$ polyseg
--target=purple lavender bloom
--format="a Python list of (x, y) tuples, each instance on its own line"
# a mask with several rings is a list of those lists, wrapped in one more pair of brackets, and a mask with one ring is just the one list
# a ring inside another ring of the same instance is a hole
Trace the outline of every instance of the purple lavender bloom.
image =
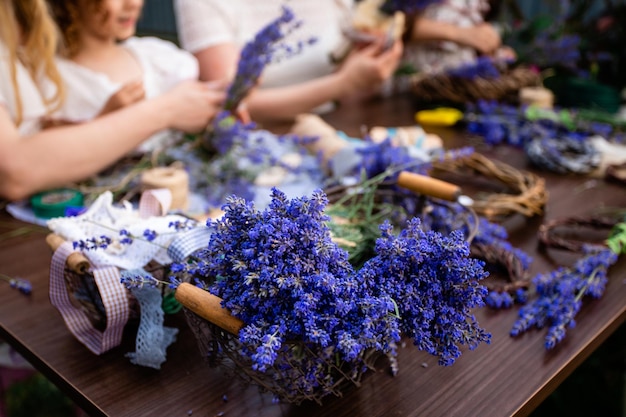
[(447, 237), (433, 231), (425, 232), (421, 229), (419, 219), (414, 218), (398, 236), (392, 235), (392, 226), (388, 223), (381, 224), (381, 236), (376, 243), (376, 256), (367, 262), (359, 272), (363, 283), (375, 294), (388, 296), (396, 301), (400, 315), (400, 328), (404, 335), (410, 337), (418, 348), (438, 357), (440, 365), (451, 365), (462, 354), (459, 345), (466, 345), (472, 350), (482, 342), (489, 343), (490, 335), (479, 327), (471, 309), (482, 305), (486, 290), (478, 282), (487, 276), (483, 262), (469, 257), (469, 246), (460, 233), (454, 232)]
[(10, 277), (0, 273), (0, 278), (8, 282), (11, 288), (18, 290), (21, 293), (25, 295), (30, 295), (32, 292), (32, 284), (27, 280), (23, 278), (15, 277)]
[(157, 232), (153, 230), (149, 229), (145, 229), (143, 233), (143, 237), (148, 241), (151, 242), (155, 240), (157, 236)]
[(224, 109), (233, 112), (256, 84), (265, 67), (269, 64), (292, 56), (300, 52), (303, 47), (315, 41), (314, 39), (299, 42), (293, 47), (282, 42), (285, 37), (301, 25), (301, 21), (295, 20), (295, 16), (292, 10), (286, 6), (282, 6), (282, 15), (264, 27), (255, 35), (254, 39), (247, 43), (242, 49), (235, 77), (228, 91)]
[(85, 251), (86, 250), (106, 249), (112, 242), (112, 239), (108, 236), (102, 235), (99, 237), (95, 237), (77, 241), (73, 242), (73, 248)]
[[(210, 291), (223, 299), (223, 306), (247, 324), (238, 335), (243, 347), (241, 354), (248, 358), (251, 366), (261, 372), (266, 371), (287, 355), (291, 361), (298, 361), (300, 375), (293, 375), (296, 381), (285, 381), (286, 385), (293, 384), (311, 389), (327, 376), (323, 362), (335, 358), (348, 361), (358, 368), (365, 349), (372, 348), (395, 355), (395, 343), (400, 339), (396, 321), (393, 317), (393, 303), (387, 296), (374, 296), (367, 293), (348, 262), (348, 254), (333, 243), (327, 223), (329, 219), (324, 210), (327, 204), (326, 196), (321, 192), (315, 192), (312, 196), (288, 200), (282, 192), (274, 189), (269, 207), (263, 211), (257, 211), (253, 204), (239, 197), (230, 197), (223, 208), (225, 212), (223, 218), (207, 223), (213, 234), (207, 248), (199, 252), (196, 258), (205, 265), (195, 271), (204, 274), (198, 277), (211, 283), (211, 277), (221, 277), (209, 286)], [(291, 357), (290, 348), (285, 342), (291, 340), (301, 340), (317, 352), (317, 357)]]
[(150, 275), (128, 275), (121, 277), (120, 282), (128, 289), (138, 289), (146, 287), (158, 287), (159, 281)]
[(539, 274), (533, 279), (538, 297), (531, 303), (526, 305), (520, 309), (518, 317), (510, 332), (510, 336), (517, 336), (533, 327), (540, 328), (548, 327), (545, 339), (545, 348), (552, 349), (566, 336), (566, 328), (575, 326), (574, 318), (581, 308), (583, 296), (590, 296), (598, 299), (603, 293), (608, 279), (607, 274), (609, 267), (617, 261), (618, 256), (614, 252), (607, 248), (599, 250), (594, 248), (595, 252), (590, 252), (569, 268), (563, 267), (546, 274)]
[(474, 61), (463, 64), (455, 68), (452, 68), (446, 71), (449, 76), (464, 79), (473, 80), (477, 78), (482, 78), (495, 79), (500, 77), (500, 72), (490, 57), (481, 56)]

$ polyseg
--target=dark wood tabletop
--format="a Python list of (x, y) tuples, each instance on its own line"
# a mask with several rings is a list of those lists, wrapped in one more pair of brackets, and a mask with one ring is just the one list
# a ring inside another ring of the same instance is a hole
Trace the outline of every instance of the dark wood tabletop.
[[(271, 394), (262, 394), (254, 387), (246, 387), (204, 363), (182, 313), (166, 317), (166, 324), (181, 329), (177, 340), (169, 349), (161, 371), (132, 365), (124, 354), (134, 350), (134, 329), (129, 325), (122, 345), (100, 356), (94, 355), (72, 337), (48, 296), (48, 280), (51, 251), (45, 243), (45, 229), (20, 235), (26, 225), (2, 213), (0, 220), (0, 273), (25, 278), (33, 283), (33, 294), (29, 297), (22, 296), (5, 284), (0, 285), (0, 337), (8, 341), (91, 416), (178, 416), (293, 416), (372, 417), (447, 416), (526, 416), (544, 399), (626, 319), (626, 262), (620, 260), (610, 271), (610, 280), (603, 297), (598, 300), (585, 300), (575, 328), (569, 329), (566, 338), (551, 351), (544, 349), (544, 331), (530, 331), (517, 338), (509, 337), (509, 331), (516, 318), (517, 308), (501, 311), (480, 308), (476, 312), (480, 325), (492, 334), (492, 343), (466, 352), (450, 367), (438, 367), (436, 358), (419, 351), (409, 343), (399, 349), (399, 374), (393, 378), (385, 368), (366, 374), (360, 387), (347, 388), (342, 397), (326, 397), (322, 406), (312, 403), (297, 405), (274, 403)], [(546, 180), (549, 198), (544, 216), (514, 221), (508, 225), (511, 242), (533, 256), (531, 274), (550, 271), (560, 264), (572, 262), (572, 256), (556, 250), (539, 251), (537, 231), (542, 222), (566, 216), (587, 215), (602, 207), (626, 207), (626, 194), (623, 187), (599, 179), (539, 172)], [(400, 126), (413, 124), (414, 107), (410, 97), (374, 101), (366, 106), (344, 107), (326, 117), (330, 124), (356, 136), (363, 126)], [(444, 131), (446, 147), (474, 144), (480, 152), (523, 169), (531, 169), (522, 151), (508, 147), (489, 149), (459, 134)]]

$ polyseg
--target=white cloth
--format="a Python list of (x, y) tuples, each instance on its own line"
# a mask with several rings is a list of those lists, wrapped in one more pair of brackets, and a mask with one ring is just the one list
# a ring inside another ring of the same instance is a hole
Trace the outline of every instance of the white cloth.
[[(97, 198), (87, 211), (80, 215), (73, 217), (61, 217), (48, 220), (47, 225), (51, 231), (61, 236), (67, 241), (73, 242), (106, 236), (112, 238), (112, 243), (105, 249), (86, 250), (82, 252), (89, 260), (94, 267), (114, 266), (121, 269), (130, 270), (144, 268), (152, 259), (165, 266), (172, 262), (167, 253), (167, 249), (171, 241), (181, 234), (168, 225), (172, 222), (180, 221), (185, 222), (187, 218), (177, 215), (154, 216), (142, 219), (139, 212), (133, 209), (129, 202), (124, 201), (122, 206), (116, 206), (113, 202), (113, 196), (110, 191), (106, 191)], [(132, 244), (124, 244), (120, 242), (121, 237), (118, 233), (123, 229), (127, 230), (134, 238)], [(142, 237), (145, 230), (155, 231), (157, 235), (153, 241), (147, 241)]]
[[(22, 122), (18, 127), (20, 135), (24, 136), (31, 135), (37, 132), (41, 129), (41, 121), (47, 113), (47, 109), (42, 97), (40, 90), (25, 67), (20, 62), (16, 62), (16, 67), (17, 83), (22, 104)], [(16, 122), (17, 112), (17, 102), (13, 85), (11, 78), (11, 66), (9, 52), (4, 44), (0, 43), (0, 104), (6, 108), (11, 118)], [(51, 87), (50, 83), (42, 85), (42, 90), (46, 94), (50, 91)], [(44, 89), (48, 86), (48, 90)]]
[(302, 21), (302, 25), (286, 39), (290, 43), (316, 37), (318, 42), (307, 47), (299, 54), (277, 63), (273, 63), (266, 68), (261, 79), (260, 87), (275, 87), (296, 84), (330, 74), (334, 69), (329, 54), (339, 48), (344, 40), (343, 29), (348, 25), (353, 4), (351, 0), (174, 0), (179, 38), (183, 47), (194, 53), (206, 48), (221, 44), (232, 43), (240, 47), (253, 38), (259, 30), (279, 16), (282, 12), (281, 5), (287, 5), (294, 12), (296, 19)]
[[(198, 79), (199, 74), (198, 61), (188, 52), (179, 48), (171, 42), (153, 37), (132, 37), (120, 44), (138, 60), (143, 72), (143, 81), (146, 99), (156, 97), (164, 93), (182, 81), (190, 79)], [(94, 71), (63, 58), (58, 58), (58, 66), (65, 83), (67, 96), (63, 107), (54, 114), (55, 118), (72, 122), (81, 122), (95, 118), (102, 109), (110, 97), (122, 87), (120, 83), (111, 81), (106, 74)], [(147, 152), (168, 145), (177, 138), (177, 133), (168, 130), (157, 133), (142, 143), (137, 150), (141, 152)]]
[[(410, 62), (419, 72), (434, 73), (472, 62), (478, 57), (476, 51), (472, 48), (449, 41), (429, 41), (405, 46), (405, 59)], [(443, 0), (427, 7), (423, 12), (423, 16), (431, 20), (453, 24), (460, 27), (471, 27), (485, 22), (483, 16), (489, 9), (489, 0)]]

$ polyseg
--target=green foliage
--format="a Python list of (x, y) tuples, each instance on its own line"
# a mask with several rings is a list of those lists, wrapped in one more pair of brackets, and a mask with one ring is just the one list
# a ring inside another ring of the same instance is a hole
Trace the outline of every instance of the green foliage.
[(618, 254), (622, 254), (626, 253), (626, 223), (622, 222), (615, 225), (611, 231), (609, 236), (606, 242), (608, 246), (614, 253)]
[(25, 380), (13, 384), (6, 390), (6, 409), (9, 417), (67, 417), (75, 415), (77, 410), (71, 400), (59, 391), (57, 387), (40, 374), (36, 374)]

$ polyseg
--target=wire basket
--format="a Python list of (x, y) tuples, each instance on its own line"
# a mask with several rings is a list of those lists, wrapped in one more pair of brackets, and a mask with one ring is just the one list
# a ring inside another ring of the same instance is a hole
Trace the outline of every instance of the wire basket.
[[(375, 362), (383, 355), (373, 350), (368, 350), (355, 362), (337, 361), (338, 356), (330, 349), (323, 349), (298, 341), (284, 343), (278, 354), (276, 361), (264, 371), (257, 370), (249, 356), (242, 354), (245, 349), (237, 335), (238, 330), (242, 328), (244, 324), (220, 306), (221, 299), (202, 289), (187, 283), (181, 283), (176, 292), (176, 299), (183, 305), (188, 324), (196, 338), (201, 355), (212, 366), (218, 366), (231, 376), (235, 377), (245, 384), (258, 386), (261, 392), (271, 392), (277, 399), (290, 403), (299, 404), (305, 401), (313, 401), (321, 405), (323, 398), (329, 395), (342, 396), (343, 391), (352, 387), (358, 387), (365, 372), (369, 369), (374, 369)], [(323, 368), (323, 378), (317, 378), (312, 389), (310, 383), (308, 370)]]

